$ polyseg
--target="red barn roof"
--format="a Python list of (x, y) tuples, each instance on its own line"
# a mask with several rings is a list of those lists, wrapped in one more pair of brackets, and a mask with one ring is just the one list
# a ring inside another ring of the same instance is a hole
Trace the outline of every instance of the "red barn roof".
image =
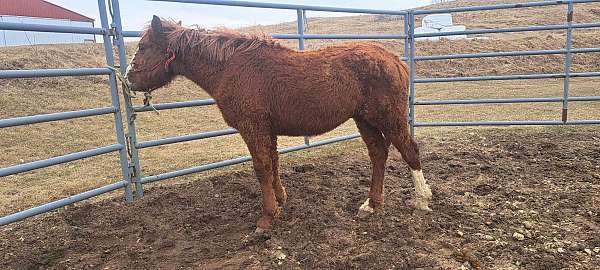
[(22, 16), (31, 17), (62, 19), (66, 19), (74, 21), (93, 22), (94, 19), (85, 16), (54, 4), (41, 0), (0, 0), (0, 15)]

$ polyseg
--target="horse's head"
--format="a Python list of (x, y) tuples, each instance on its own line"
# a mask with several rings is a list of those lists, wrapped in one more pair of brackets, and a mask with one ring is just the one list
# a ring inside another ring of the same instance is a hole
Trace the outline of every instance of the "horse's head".
[(138, 48), (126, 72), (126, 78), (133, 91), (149, 92), (167, 84), (175, 77), (171, 64), (176, 58), (175, 52), (169, 49), (168, 34), (181, 27), (179, 24), (168, 21), (162, 21), (159, 17), (154, 16), (150, 26), (144, 33), (138, 44)]

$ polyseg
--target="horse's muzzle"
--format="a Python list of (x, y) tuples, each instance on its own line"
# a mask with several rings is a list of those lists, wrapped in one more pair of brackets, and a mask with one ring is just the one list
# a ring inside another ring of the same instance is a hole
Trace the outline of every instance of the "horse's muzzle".
[(125, 76), (125, 80), (128, 87), (130, 91), (133, 91), (138, 92), (143, 91), (143, 89), (139, 89), (141, 88), (135, 84), (131, 82), (127, 76)]
[(143, 88), (136, 84), (129, 81), (127, 81), (127, 82), (129, 86), (129, 90), (135, 92), (150, 92), (157, 88)]
[(135, 92), (139, 91), (139, 87), (135, 87), (137, 86), (131, 82), (128, 80), (127, 79), (127, 84), (128, 86), (130, 91), (137, 91)]

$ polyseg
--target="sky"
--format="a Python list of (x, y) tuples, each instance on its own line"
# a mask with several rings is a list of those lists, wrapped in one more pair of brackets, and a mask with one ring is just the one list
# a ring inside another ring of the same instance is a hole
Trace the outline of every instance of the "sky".
[[(140, 30), (149, 22), (154, 15), (183, 22), (184, 25), (198, 25), (203, 27), (212, 28), (222, 26), (232, 28), (262, 24), (263, 25), (292, 21), (296, 20), (296, 11), (239, 7), (217, 6), (179, 3), (152, 2), (145, 0), (121, 0), (120, 5), (124, 30)], [(339, 0), (255, 0), (255, 2), (265, 2), (310, 5), (341, 7), (394, 10), (400, 10), (412, 8), (429, 4), (431, 0)], [(97, 1), (91, 0), (45, 0), (95, 19), (95, 26), (100, 25)], [(356, 14), (312, 12), (308, 11), (306, 16), (310, 17), (356, 15)]]

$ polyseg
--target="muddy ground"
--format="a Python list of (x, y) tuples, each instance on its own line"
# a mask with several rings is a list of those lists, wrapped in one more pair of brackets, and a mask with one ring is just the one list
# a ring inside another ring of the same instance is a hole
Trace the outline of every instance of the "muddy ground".
[(208, 178), (198, 175), (198, 181), (190, 184), (149, 189), (142, 201), (128, 205), (117, 199), (94, 203), (82, 203), (58, 212), (0, 228), (0, 269), (189, 269), (495, 269), (598, 269), (600, 260), (600, 203), (600, 131), (568, 129), (537, 133), (501, 130), (466, 132), (443, 138), (421, 139), (424, 169), (433, 190), (432, 214), (424, 214), (412, 210), (405, 203), (413, 194), (409, 170), (394, 150), (388, 164), (386, 183), (386, 205), (384, 211), (364, 220), (357, 220), (355, 213), (367, 194), (370, 172), (368, 160), (363, 147), (281, 168), (290, 197), (285, 212), (268, 238), (249, 237), (260, 210), (258, 185), (251, 170)]

